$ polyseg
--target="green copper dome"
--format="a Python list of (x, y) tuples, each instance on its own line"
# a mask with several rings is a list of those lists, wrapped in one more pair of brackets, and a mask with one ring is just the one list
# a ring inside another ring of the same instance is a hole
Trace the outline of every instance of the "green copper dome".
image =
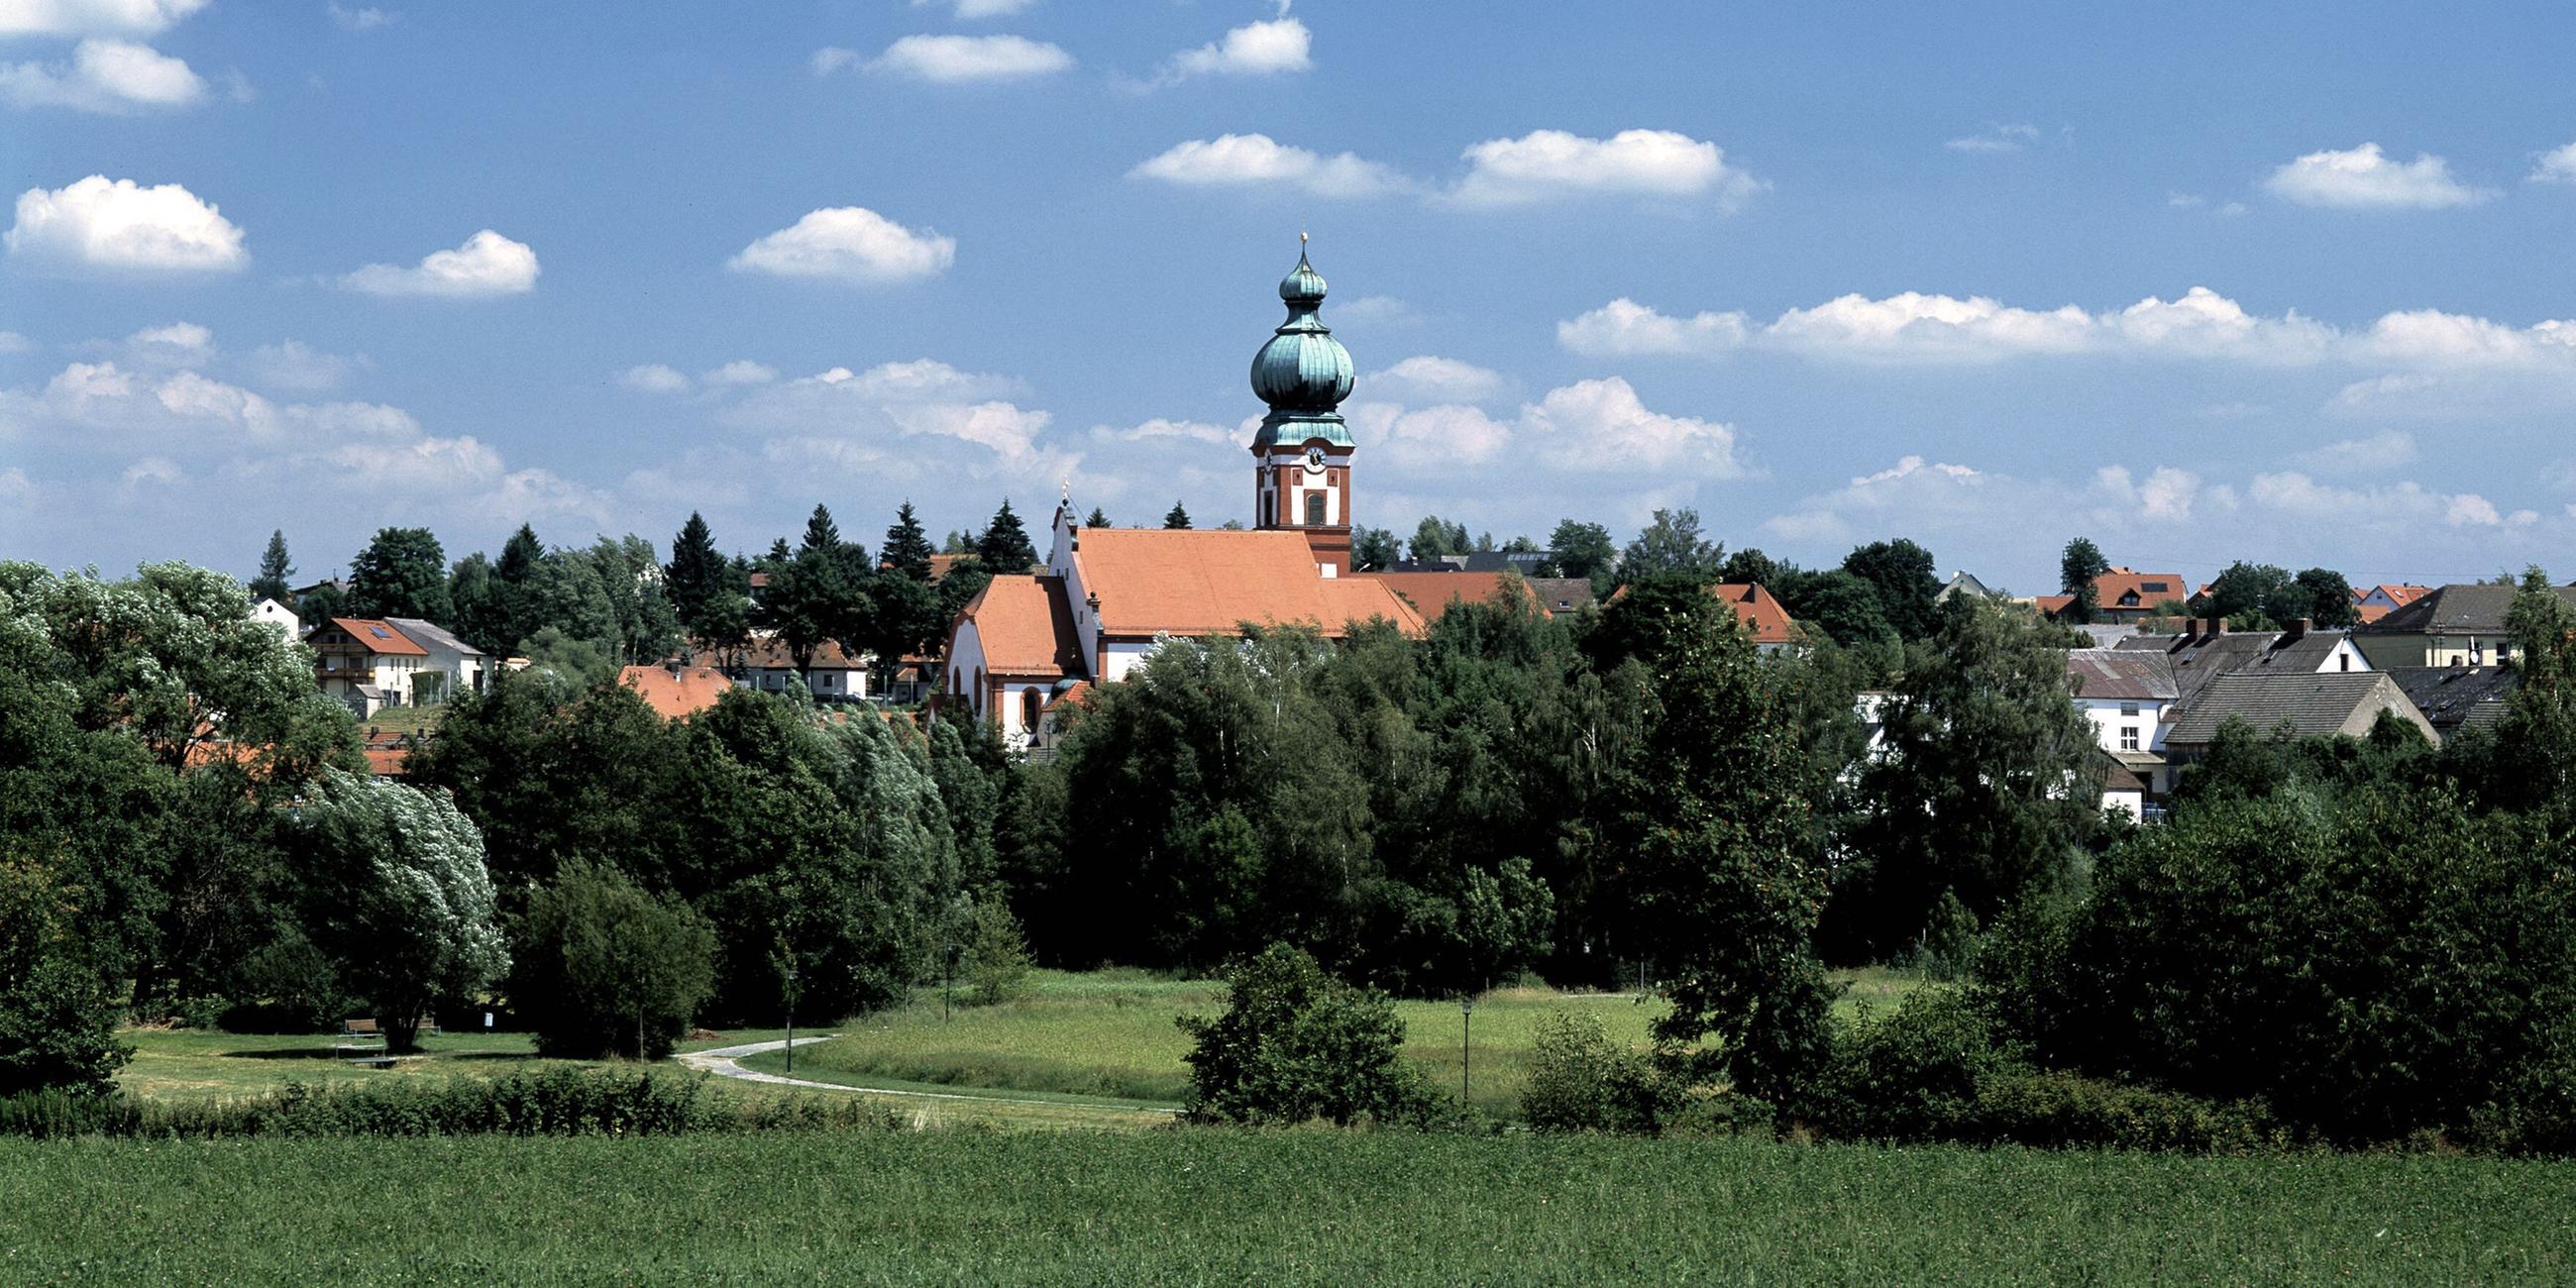
[(1283, 443), (1293, 445), (1318, 440), (1343, 447), (1356, 445), (1336, 408), (1353, 390), (1355, 368), (1347, 351), (1317, 316), (1326, 292), (1326, 281), (1312, 269), (1302, 250), (1298, 265), (1280, 284), (1279, 292), (1290, 313), (1253, 359), (1250, 376), (1253, 389), (1271, 409), (1252, 444), (1256, 452)]

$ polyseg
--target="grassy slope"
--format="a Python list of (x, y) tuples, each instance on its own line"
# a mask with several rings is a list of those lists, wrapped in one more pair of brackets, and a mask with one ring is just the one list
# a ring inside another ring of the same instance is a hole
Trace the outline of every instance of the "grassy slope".
[(1678, 1142), (1173, 1129), (1126, 1133), (927, 1133), (616, 1139), (0, 1143), (0, 1276), (17, 1283), (371, 1283), (1196, 1282), (2317, 1283), (2561, 1283), (2576, 1275), (2576, 1172), (2561, 1165), (2418, 1156), (2233, 1159)]

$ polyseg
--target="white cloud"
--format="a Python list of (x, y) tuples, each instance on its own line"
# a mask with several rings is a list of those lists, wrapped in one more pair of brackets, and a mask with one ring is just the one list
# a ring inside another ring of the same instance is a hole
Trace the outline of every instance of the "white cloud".
[(176, 484), (184, 480), (184, 473), (176, 463), (165, 457), (149, 456), (136, 461), (121, 473), (120, 482), (129, 489), (145, 484), (164, 485)]
[(1997, 124), (1978, 134), (1949, 139), (1943, 145), (1950, 150), (1975, 153), (2019, 152), (2037, 142), (2041, 132), (2031, 124)]
[(953, 264), (956, 241), (928, 229), (909, 229), (864, 207), (840, 207), (813, 210), (792, 226), (757, 239), (729, 261), (728, 267), (783, 277), (810, 278), (876, 284), (897, 282), (936, 275)]
[(1672, 318), (1623, 296), (1598, 309), (1556, 324), (1560, 346), (1586, 356), (1711, 355), (1741, 347), (1747, 336), (1747, 318), (1742, 312), (1702, 312), (1690, 318)]
[(775, 380), (778, 374), (774, 368), (748, 359), (737, 359), (705, 373), (701, 377), (707, 384), (742, 386), (764, 384)]
[(1254, 133), (1183, 142), (1133, 168), (1131, 176), (1187, 186), (1254, 186), (1295, 187), (1322, 197), (1365, 197), (1409, 189), (1414, 183), (1394, 169), (1347, 152), (1328, 156), (1299, 147), (1280, 144), (1265, 134)]
[(103, 37), (81, 40), (69, 64), (32, 62), (0, 66), (0, 96), (21, 107), (58, 106), (99, 113), (128, 113), (148, 109), (186, 107), (204, 100), (207, 84), (180, 59), (161, 54), (146, 46)]
[(2413, 463), (2419, 455), (2414, 436), (2399, 430), (2389, 429), (2363, 438), (2341, 440), (2301, 454), (2298, 459), (2309, 468), (2330, 473), (2380, 473)]
[(2576, 183), (2576, 142), (2572, 142), (2538, 156), (2526, 181), (2552, 183)]
[(1347, 409), (1354, 435), (1368, 454), (1362, 459), (1382, 462), (1387, 470), (1400, 475), (1435, 477), (1460, 466), (1486, 463), (1508, 449), (1516, 436), (1516, 428), (1472, 406), (1450, 404), (1408, 409), (1393, 403), (1362, 403)]
[(1269, 75), (1310, 70), (1311, 32), (1300, 20), (1283, 16), (1274, 20), (1256, 22), (1229, 30), (1219, 41), (1174, 56), (1170, 78), (1198, 75)]
[(2496, 195), (2493, 190), (2470, 187), (2454, 179), (2445, 159), (2421, 152), (2412, 162), (2397, 162), (2384, 156), (2378, 144), (2368, 142), (2350, 150), (2324, 150), (2301, 156), (2277, 169), (2265, 181), (2265, 187), (2280, 198), (2302, 205), (2355, 209), (2439, 209), (2477, 204)]
[(66, 266), (141, 272), (204, 272), (237, 270), (249, 263), (242, 230), (225, 220), (214, 205), (203, 201), (178, 183), (144, 187), (128, 180), (91, 175), (61, 189), (30, 188), (17, 198), (15, 224), (4, 237), (10, 253)]
[(22, 334), (12, 331), (0, 330), (0, 355), (24, 352), (32, 347), (31, 342)]
[(1408, 394), (1433, 402), (1477, 403), (1494, 397), (1503, 392), (1507, 382), (1498, 372), (1458, 360), (1430, 355), (1417, 355), (1397, 362), (1373, 376), (1373, 384), (1392, 383), (1399, 395)]
[(1843, 540), (1855, 531), (1854, 522), (1892, 531), (1901, 526), (1924, 533), (1955, 525), (1964, 518), (1974, 522), (1988, 512), (1988, 493), (2011, 488), (2009, 482), (1964, 465), (1927, 461), (1921, 455), (1908, 454), (1888, 469), (1852, 478), (1844, 489), (1803, 498), (1797, 510), (1770, 518), (1761, 525), (1764, 531), (1789, 539), (1819, 542)]
[(1105, 441), (1135, 443), (1184, 442), (1226, 447), (1240, 447), (1246, 445), (1237, 431), (1226, 426), (1196, 421), (1153, 418), (1131, 427), (1095, 426), (1091, 432), (1094, 438)]
[(298, 340), (289, 339), (277, 344), (260, 346), (252, 353), (252, 370), (263, 383), (304, 391), (320, 391), (337, 387), (357, 371), (372, 367), (372, 362), (363, 356), (350, 357), (318, 350)]
[(912, 0), (915, 8), (936, 4), (952, 5), (956, 17), (961, 20), (974, 20), (1015, 15), (1033, 6), (1035, 0)]
[(1749, 473), (1735, 457), (1735, 430), (1722, 423), (1649, 411), (1623, 378), (1585, 380), (1547, 392), (1538, 404), (1523, 407), (1520, 427), (1530, 437), (1544, 443), (1548, 458), (1561, 468), (1597, 471), (1650, 470), (1686, 470), (1703, 479), (1733, 479)]
[(2138, 483), (2127, 466), (2111, 465), (2096, 471), (2095, 490), (2122, 510), (2151, 521), (2180, 523), (2191, 521), (2195, 501), (2201, 496), (2201, 483), (2197, 474), (2171, 467), (2159, 467), (2151, 471), (2144, 483)]
[(1020, 392), (1020, 381), (999, 375), (968, 372), (931, 358), (907, 361), (882, 363), (857, 374), (838, 366), (813, 376), (799, 378), (786, 387), (787, 392), (827, 391), (836, 396), (894, 402), (982, 399)]
[(2475, 493), (2451, 494), (2430, 490), (2412, 480), (2381, 487), (2341, 488), (2319, 483), (2302, 472), (2258, 474), (2251, 483), (2250, 496), (2256, 505), (2298, 519), (2377, 529), (2407, 528), (2435, 521), (2454, 528), (2522, 527), (2538, 521), (2536, 511), (2521, 510), (2505, 515), (2489, 500)]
[(1769, 185), (1726, 163), (1721, 147), (1674, 131), (1631, 129), (1602, 140), (1544, 128), (1516, 139), (1495, 139), (1472, 145), (1463, 154), (1471, 169), (1451, 195), (1464, 204), (1495, 206), (1592, 195), (1623, 195), (1665, 197), (1712, 196), (1721, 209), (1733, 209)]
[(541, 270), (532, 248), (489, 229), (478, 231), (457, 249), (436, 251), (425, 257), (417, 267), (407, 269), (388, 264), (370, 264), (342, 277), (340, 283), (350, 289), (381, 296), (418, 296), (463, 299), (495, 297), (532, 291)]
[(178, 322), (167, 325), (143, 329), (128, 337), (124, 347), (141, 361), (162, 365), (183, 366), (201, 363), (212, 356), (214, 349), (212, 332), (202, 325), (188, 322)]
[(1812, 308), (1789, 310), (1764, 329), (1765, 340), (1793, 350), (1875, 360), (1987, 361), (2020, 354), (2065, 353), (2080, 351), (2092, 344), (2094, 319), (2073, 305), (2046, 312), (2007, 307), (1987, 297), (1958, 298), (1907, 292), (1875, 301), (1853, 293)]
[(2500, 367), (2527, 366), (2543, 362), (2563, 362), (2576, 357), (2576, 321), (2548, 320), (2523, 329), (2481, 318), (2428, 309), (2387, 313), (2373, 325), (2362, 344), (2372, 356), (2404, 363), (2448, 367), (2477, 366)]
[(819, 77), (830, 75), (857, 62), (860, 56), (856, 51), (842, 47), (826, 46), (816, 50), (809, 60), (809, 66), (813, 74)]
[(1421, 315), (1405, 301), (1397, 297), (1374, 295), (1360, 297), (1333, 305), (1333, 311), (1340, 320), (1351, 322), (1364, 322), (1382, 325), (1406, 325), (1421, 321)]
[(209, 0), (8, 0), (0, 5), (0, 36), (124, 34), (147, 36), (157, 34), (206, 6)]
[(872, 71), (946, 84), (1031, 78), (1068, 70), (1075, 62), (1060, 46), (1013, 35), (911, 35), (900, 38), (866, 66)]
[(629, 368), (619, 376), (619, 382), (630, 390), (655, 394), (667, 394), (685, 392), (691, 387), (689, 377), (665, 364), (643, 364)]
[(368, 31), (388, 25), (395, 20), (395, 15), (376, 7), (349, 7), (334, 2), (326, 4), (326, 10), (334, 25), (345, 31)]

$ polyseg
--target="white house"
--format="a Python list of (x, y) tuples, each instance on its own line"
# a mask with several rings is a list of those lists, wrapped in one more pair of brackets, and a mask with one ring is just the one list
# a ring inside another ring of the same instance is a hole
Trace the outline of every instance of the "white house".
[(488, 659), (483, 652), (436, 625), (423, 619), (387, 619), (392, 626), (425, 650), (425, 656), (412, 675), (410, 701), (423, 705), (442, 703), (462, 694), (482, 692), (487, 681)]
[(253, 607), (251, 615), (253, 620), (272, 624), (279, 628), (283, 639), (291, 643), (299, 640), (301, 633), (301, 622), (296, 612), (290, 607), (274, 598), (263, 597)]
[(2066, 665), (2074, 702), (2095, 728), (2098, 744), (2111, 761), (2105, 776), (2104, 809), (2119, 809), (2140, 822), (2160, 809), (2161, 799), (2172, 783), (2163, 753), (2165, 733), (2179, 704), (2179, 689), (2169, 657), (2158, 651), (2096, 648), (2068, 650)]

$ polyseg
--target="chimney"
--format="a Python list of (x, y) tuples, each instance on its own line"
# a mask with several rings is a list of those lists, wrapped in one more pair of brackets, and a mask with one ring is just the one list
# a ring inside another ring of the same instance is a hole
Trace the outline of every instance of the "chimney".
[(2182, 642), (2189, 643), (2196, 640), (2200, 634), (2200, 619), (2196, 617), (2184, 619), (2181, 630), (2179, 634)]
[(2313, 619), (2303, 617), (2290, 622), (2279, 643), (2289, 643), (2303, 638), (2313, 629)]
[(2213, 615), (2207, 619), (2207, 635), (2213, 639), (2225, 636), (2227, 632), (2225, 617)]

